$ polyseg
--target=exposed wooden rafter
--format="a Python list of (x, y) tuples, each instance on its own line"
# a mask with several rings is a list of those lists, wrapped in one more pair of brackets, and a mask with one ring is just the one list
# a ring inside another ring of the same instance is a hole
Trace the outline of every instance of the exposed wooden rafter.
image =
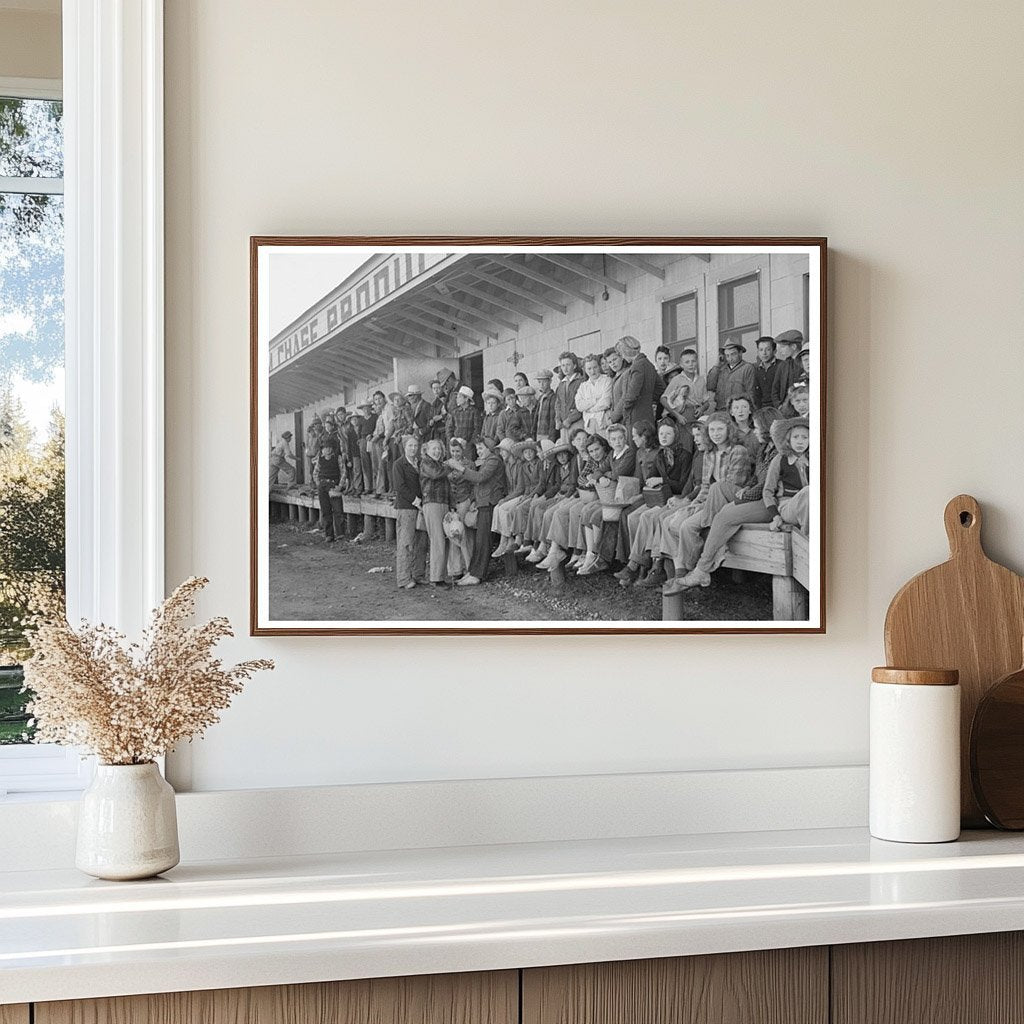
[[(406, 303), (411, 307), (436, 317), (440, 317), (454, 324), (462, 326), (467, 329), (487, 336), (496, 340), (498, 336), (497, 331), (468, 322), (464, 317), (468, 314), (459, 314), (447, 309), (434, 307), (426, 303)], [(485, 322), (490, 322), (484, 315), (476, 317)]]
[(509, 256), (489, 256), (491, 263), (506, 267), (523, 277), (544, 285), (558, 292), (594, 305), (595, 297), (570, 283), (561, 282), (551, 275), (514, 261)]
[(543, 316), (532, 311), (525, 309), (521, 304), (517, 304), (502, 296), (494, 296), (480, 289), (465, 285), (460, 285), (459, 291), (466, 294), (471, 295), (498, 307), (529, 318), (538, 323), (543, 323)]
[(626, 293), (626, 285), (615, 279), (599, 272), (585, 267), (569, 259), (564, 257), (542, 252), (535, 255), (539, 258), (590, 280), (615, 289), (623, 293)]
[(443, 303), (445, 306), (459, 310), (484, 321), (514, 331), (518, 331), (518, 325), (495, 314), (449, 297), (435, 298), (431, 297), (430, 301)]
[(533, 302), (547, 307), (562, 314), (566, 313), (568, 307), (543, 295), (532, 292), (517, 284), (480, 270), (469, 270), (467, 274), (482, 281), (499, 287), (504, 290)]

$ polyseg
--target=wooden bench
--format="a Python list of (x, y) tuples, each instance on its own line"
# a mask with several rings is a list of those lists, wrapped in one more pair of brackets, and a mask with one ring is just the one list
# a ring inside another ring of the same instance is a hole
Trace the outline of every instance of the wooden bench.
[[(809, 563), (808, 539), (798, 532), (773, 532), (764, 524), (751, 524), (742, 527), (729, 543), (723, 567), (772, 575), (773, 619), (780, 621), (805, 621), (808, 615)], [(352, 520), (361, 517), (363, 533), (371, 535), (376, 532), (378, 521), (383, 521), (385, 540), (395, 541), (397, 515), (394, 506), (387, 499), (332, 493), (332, 497), (341, 497), (344, 513), (350, 517), (350, 533), (359, 528)], [(301, 523), (316, 522), (319, 518), (319, 502), (315, 495), (272, 489), (269, 496), (271, 504), (280, 506), (279, 512), (287, 511), (287, 519)], [(678, 621), (682, 619), (682, 593), (663, 597), (662, 621)], [(518, 571), (518, 563), (513, 555), (505, 558), (506, 571), (512, 576)], [(551, 581), (557, 585), (565, 582), (564, 573), (556, 572)]]
[[(341, 498), (343, 512), (349, 517), (350, 533), (358, 532), (361, 523), (362, 532), (370, 536), (377, 532), (378, 520), (383, 522), (385, 539), (393, 541), (396, 537), (396, 527), (397, 513), (392, 503), (385, 499), (378, 499), (371, 496), (357, 496), (344, 494), (338, 491), (331, 491), (332, 498)], [(274, 505), (280, 506), (278, 512), (290, 520), (302, 523), (319, 521), (319, 501), (316, 495), (271, 489), (269, 496), (272, 522), (274, 518)]]
[[(808, 615), (809, 563), (808, 539), (798, 532), (772, 532), (766, 524), (750, 524), (740, 528), (728, 545), (723, 567), (772, 575), (773, 619), (780, 621), (805, 621)], [(663, 621), (679, 621), (682, 617), (682, 593), (663, 597)]]

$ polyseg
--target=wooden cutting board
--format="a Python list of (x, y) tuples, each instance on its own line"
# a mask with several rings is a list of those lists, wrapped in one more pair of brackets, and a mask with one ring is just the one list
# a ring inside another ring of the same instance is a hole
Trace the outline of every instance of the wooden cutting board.
[(885, 647), (888, 666), (899, 668), (958, 668), (962, 693), (961, 730), (961, 812), (963, 827), (985, 827), (985, 818), (975, 800), (970, 779), (970, 730), (977, 705), (992, 684), (1020, 667), (1021, 640), (1024, 635), (1024, 578), (986, 557), (981, 542), (982, 514), (978, 502), (969, 495), (958, 495), (946, 505), (944, 519), (951, 559), (912, 578), (893, 598), (885, 619)]

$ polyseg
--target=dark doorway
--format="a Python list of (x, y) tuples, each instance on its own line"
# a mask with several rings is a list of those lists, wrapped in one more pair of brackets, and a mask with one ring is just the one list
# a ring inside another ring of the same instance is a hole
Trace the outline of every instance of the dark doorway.
[(460, 357), (459, 364), (459, 373), (460, 383), (473, 389), (475, 396), (475, 403), (481, 410), (483, 405), (482, 394), (484, 383), (484, 372), (483, 353), (479, 352), (471, 355)]

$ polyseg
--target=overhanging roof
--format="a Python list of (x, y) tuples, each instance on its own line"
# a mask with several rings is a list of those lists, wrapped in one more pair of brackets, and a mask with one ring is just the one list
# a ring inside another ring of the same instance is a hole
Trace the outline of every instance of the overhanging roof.
[(621, 278), (635, 276), (636, 270), (665, 279), (665, 263), (678, 256), (626, 253), (561, 252), (394, 253), (377, 255), (270, 341), (269, 409), (272, 414), (299, 409), (350, 388), (392, 375), (394, 358), (450, 359), (480, 350), (517, 332), (523, 323), (541, 324), (553, 313), (565, 313), (570, 302), (582, 301), (593, 305), (605, 287), (625, 293), (627, 286)]

